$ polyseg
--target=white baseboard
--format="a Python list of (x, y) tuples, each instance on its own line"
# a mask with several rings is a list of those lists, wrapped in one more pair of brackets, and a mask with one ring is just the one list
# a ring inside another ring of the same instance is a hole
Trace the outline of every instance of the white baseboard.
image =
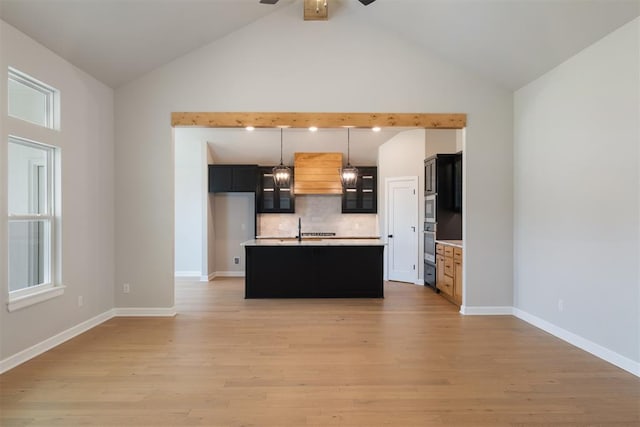
[(177, 314), (176, 310), (174, 305), (174, 307), (162, 308), (146, 308), (128, 307), (114, 308), (114, 316), (117, 317), (173, 317)]
[(176, 315), (175, 306), (168, 308), (114, 308), (83, 322), (13, 355), (5, 359), (0, 361), (0, 374), (1, 374), (21, 364), (26, 362), (55, 347), (85, 332), (114, 317), (172, 317)]
[(243, 271), (218, 271), (214, 273), (216, 278), (217, 277), (245, 277), (245, 272)]
[(207, 278), (207, 281), (211, 281), (215, 279), (216, 275), (216, 274), (217, 273), (213, 272), (209, 274)]
[(174, 277), (176, 281), (201, 281), (205, 282), (209, 280), (208, 276), (203, 276), (200, 271), (176, 271)]
[(75, 337), (114, 317), (115, 314), (113, 308), (101, 314), (83, 322), (28, 348), (0, 361), (0, 374), (1, 374), (55, 347)]
[(200, 277), (201, 275), (201, 271), (197, 270), (192, 270), (194, 271), (175, 271), (175, 277)]
[(513, 315), (513, 307), (509, 306), (468, 306), (462, 305), (460, 309), (460, 313), (464, 315)]
[(513, 308), (513, 315), (518, 318), (561, 339), (616, 366), (636, 376), (640, 377), (640, 363), (632, 360), (587, 339), (580, 336), (555, 325), (545, 320), (517, 308)]

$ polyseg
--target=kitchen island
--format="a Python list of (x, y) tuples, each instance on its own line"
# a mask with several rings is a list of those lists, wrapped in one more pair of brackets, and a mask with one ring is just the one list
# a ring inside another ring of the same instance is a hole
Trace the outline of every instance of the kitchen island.
[(383, 298), (383, 256), (384, 242), (379, 239), (306, 239), (301, 240), (291, 239), (267, 239), (251, 240), (243, 243), (246, 257), (245, 298)]

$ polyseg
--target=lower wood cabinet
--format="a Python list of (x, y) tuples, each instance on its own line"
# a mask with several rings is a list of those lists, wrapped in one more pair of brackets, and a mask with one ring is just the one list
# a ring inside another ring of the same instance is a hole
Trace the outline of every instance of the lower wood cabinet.
[(462, 305), (462, 267), (463, 257), (461, 248), (451, 246), (438, 243), (436, 246), (436, 288), (440, 290), (441, 294), (450, 301), (458, 305)]
[(458, 305), (462, 305), (462, 290), (463, 280), (462, 257), (462, 248), (454, 248), (454, 288), (453, 297), (455, 301)]

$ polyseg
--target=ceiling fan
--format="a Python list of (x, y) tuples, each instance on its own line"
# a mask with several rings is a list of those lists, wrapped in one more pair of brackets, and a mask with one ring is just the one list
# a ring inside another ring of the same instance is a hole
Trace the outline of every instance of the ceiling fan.
[[(328, 20), (328, 0), (304, 0), (304, 20), (316, 21), (319, 20)], [(274, 5), (280, 0), (260, 0), (260, 3)], [(362, 4), (366, 6), (374, 2), (376, 0), (357, 0)]]
[[(275, 4), (280, 0), (260, 0), (260, 3), (265, 4)], [(361, 3), (366, 6), (374, 2), (376, 0), (357, 0)]]

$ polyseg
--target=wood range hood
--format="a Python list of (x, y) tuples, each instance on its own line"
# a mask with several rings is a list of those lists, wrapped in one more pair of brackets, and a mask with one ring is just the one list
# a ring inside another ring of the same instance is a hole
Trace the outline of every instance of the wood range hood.
[(342, 167), (343, 158), (343, 154), (339, 152), (315, 153), (299, 153), (294, 153), (294, 193), (297, 195), (338, 195), (342, 194), (342, 185), (339, 172)]

